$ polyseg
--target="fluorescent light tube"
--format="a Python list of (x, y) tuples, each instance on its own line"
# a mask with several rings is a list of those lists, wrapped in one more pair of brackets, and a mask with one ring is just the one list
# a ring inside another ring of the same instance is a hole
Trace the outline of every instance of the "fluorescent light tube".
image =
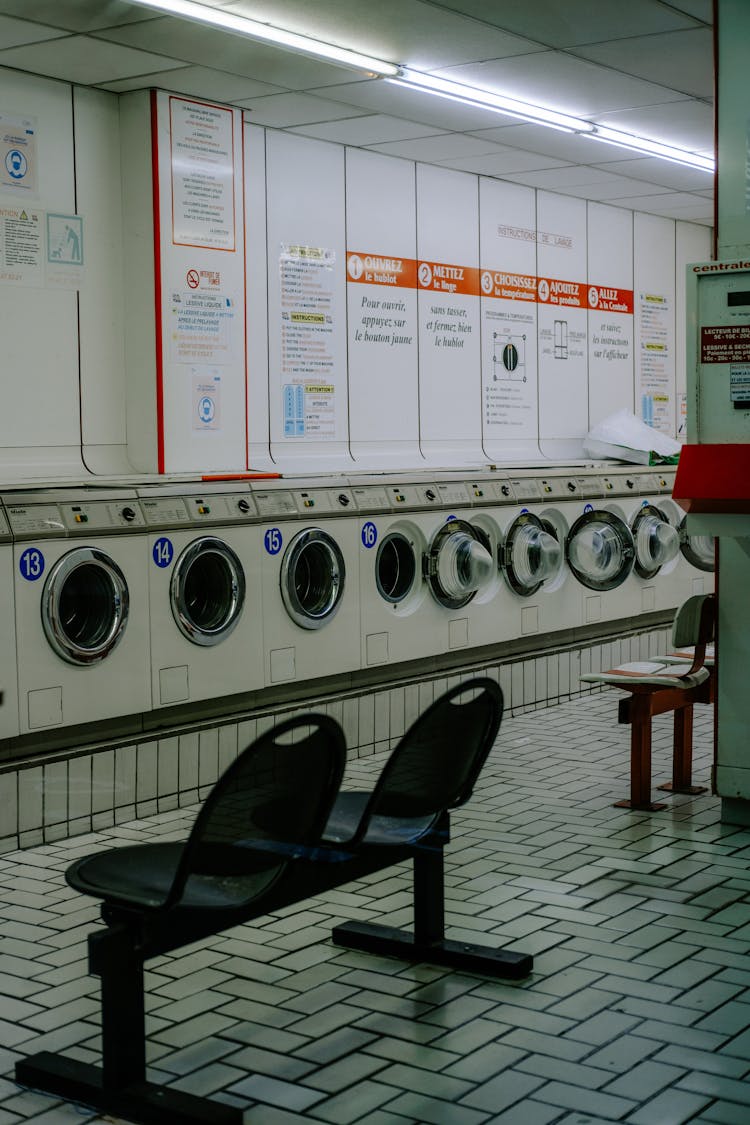
[(534, 123), (577, 134), (644, 154), (657, 157), (713, 173), (714, 163), (712, 159), (670, 145), (618, 131), (592, 122), (491, 91), (473, 87), (403, 67), (398, 76), (387, 80), (391, 83), (423, 91), (472, 106), (487, 109)]
[(714, 159), (693, 153), (659, 142), (621, 132), (601, 125), (596, 125), (592, 133), (586, 134), (593, 139), (598, 140), (644, 154), (662, 158), (684, 165), (711, 172), (714, 171)]
[(584, 133), (591, 132), (594, 127), (591, 122), (549, 109), (530, 104), (498, 93), (472, 87), (450, 80), (404, 67), (396, 79), (390, 79), (398, 84), (420, 89), (431, 93), (502, 113), (536, 123), (554, 126), (569, 132)]
[(358, 52), (346, 49), (230, 12), (225, 9), (215, 8), (189, 0), (129, 0), (130, 3), (180, 17), (254, 39), (269, 42), (285, 48), (322, 58), (335, 63), (383, 76), (396, 76), (400, 67)]

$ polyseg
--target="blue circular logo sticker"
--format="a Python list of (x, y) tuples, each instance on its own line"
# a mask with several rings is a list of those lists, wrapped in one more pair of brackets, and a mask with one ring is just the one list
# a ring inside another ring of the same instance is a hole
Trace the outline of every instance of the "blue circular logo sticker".
[(522, 507), (521, 510), (520, 514), (527, 514), (529, 513), (529, 509), (526, 507)]
[(275, 555), (279, 553), (283, 544), (283, 538), (280, 528), (274, 527), (266, 530), (264, 537), (264, 542), (265, 550), (271, 555)]
[(590, 503), (585, 505), (583, 509), (584, 513), (589, 513), (594, 511), (593, 504), (592, 506)]
[(45, 568), (45, 559), (43, 554), (39, 549), (29, 547), (22, 552), (19, 561), (19, 570), (22, 577), (28, 581), (35, 581), (39, 579), (43, 573)]
[(448, 522), (456, 520), (457, 518), (455, 514), (451, 514), (446, 517), (446, 522)]
[(174, 552), (172, 541), (165, 537), (161, 537), (155, 541), (152, 551), (153, 560), (157, 567), (161, 568), (165, 568), (169, 566), (172, 560)]
[(378, 535), (376, 526), (373, 522), (369, 521), (363, 525), (361, 532), (361, 539), (365, 548), (370, 549), (374, 547), (377, 541)]

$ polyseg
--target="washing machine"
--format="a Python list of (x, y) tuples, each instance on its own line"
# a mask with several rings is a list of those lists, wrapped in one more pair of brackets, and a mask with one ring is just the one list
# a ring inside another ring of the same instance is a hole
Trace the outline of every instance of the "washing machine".
[(135, 491), (81, 490), (77, 492), (36, 492), (4, 496), (4, 505), (14, 540), (13, 552), (18, 679), (19, 725), (21, 734), (147, 712), (151, 706), (149, 664), (148, 593), (144, 519)]
[(536, 471), (515, 472), (492, 486), (499, 497), (496, 514), (500, 527), (500, 563), (507, 593), (505, 601), (511, 607), (506, 612), (508, 639), (538, 634), (545, 636), (550, 633), (577, 627), (581, 624), (581, 611), (578, 598), (571, 595), (574, 583), (565, 560), (565, 543), (576, 505), (575, 497), (583, 498), (588, 494), (584, 482), (569, 473), (556, 474), (550, 470), (544, 477)]
[(606, 475), (596, 473), (581, 475), (587, 482), (588, 499), (573, 506), (571, 513), (572, 518), (565, 545), (567, 564), (575, 579), (581, 625), (632, 618), (642, 612), (640, 593), (632, 577), (636, 561), (636, 546), (631, 529), (628, 514), (634, 506), (632, 501), (637, 492), (634, 481), (614, 472)]
[(336, 484), (332, 479), (303, 481), (286, 479), (251, 487), (258, 514), (261, 592), (263, 608), (263, 673), (265, 685), (301, 682), (360, 669), (358, 521), (354, 497), (347, 482)]
[(473, 511), (471, 492), (465, 480), (437, 479), (411, 473), (407, 478), (359, 478), (351, 483), (359, 514), (359, 564), (361, 607), (361, 646), (363, 667), (431, 657), (449, 651), (494, 643), (500, 639), (499, 625), (491, 605), (501, 585), (491, 523)]
[(12, 738), (19, 734), (18, 684), (17, 679), (15, 611), (14, 604), (14, 567), (12, 538), (6, 513), (0, 504), (0, 632), (3, 642), (0, 652), (0, 691), (2, 695), (0, 706), (0, 739)]
[(147, 545), (151, 649), (151, 685), (154, 709), (249, 692), (263, 687), (262, 603), (260, 575), (261, 545), (256, 506), (248, 486), (200, 485), (201, 492), (189, 490), (189, 485), (179, 483), (140, 488), (138, 494), (148, 533)]

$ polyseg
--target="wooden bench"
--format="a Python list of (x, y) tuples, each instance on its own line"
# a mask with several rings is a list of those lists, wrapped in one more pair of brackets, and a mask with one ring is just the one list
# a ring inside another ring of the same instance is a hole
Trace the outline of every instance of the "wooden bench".
[(495, 977), (518, 979), (532, 971), (530, 955), (446, 940), (444, 929), (444, 849), (450, 838), (450, 809), (466, 802), (497, 734), (502, 714), (502, 694), (494, 681), (477, 678), (449, 691), (420, 717), (391, 755), (372, 793), (338, 792), (345, 761), (345, 742), (339, 726), (326, 716), (310, 715), (286, 721), (250, 746), (221, 778), (202, 807), (188, 841), (151, 843), (105, 851), (75, 862), (65, 875), (75, 889), (102, 899), (103, 929), (88, 936), (89, 971), (101, 979), (102, 1063), (99, 1067), (45, 1051), (17, 1063), (16, 1081), (145, 1125), (239, 1125), (244, 1114), (237, 1108), (147, 1081), (144, 964), (150, 959), (407, 860), (413, 861), (414, 931), (351, 922), (334, 928), (333, 941), (340, 945)]
[(713, 594), (691, 596), (678, 610), (673, 624), (672, 641), (676, 651), (691, 647), (692, 659), (681, 662), (671, 656), (653, 661), (628, 663), (603, 673), (589, 673), (580, 677), (585, 682), (612, 685), (630, 693), (630, 697), (619, 701), (618, 722), (631, 725), (630, 766), (630, 797), (616, 802), (614, 806), (642, 811), (657, 811), (667, 807), (665, 803), (651, 801), (652, 717), (674, 711), (672, 780), (658, 787), (674, 793), (701, 793), (706, 788), (692, 785), (692, 746), (693, 708), (696, 703), (713, 703), (715, 690), (714, 667), (706, 664), (706, 648), (714, 637), (715, 605)]

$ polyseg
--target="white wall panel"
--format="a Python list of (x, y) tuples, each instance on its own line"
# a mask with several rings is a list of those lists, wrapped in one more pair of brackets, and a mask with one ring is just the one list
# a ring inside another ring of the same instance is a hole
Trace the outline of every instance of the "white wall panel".
[(478, 180), (471, 174), (417, 164), (417, 237), (418, 271), (420, 437), (422, 452), (430, 461), (448, 465), (475, 463), (484, 459), (481, 444), (481, 401), (479, 279)]
[(396, 468), (420, 463), (419, 438), (418, 349), (416, 271), (416, 219), (415, 166), (412, 162), (356, 149), (346, 149), (347, 281), (349, 404), (351, 449), (354, 460), (369, 467), (391, 465)]
[(245, 124), (244, 130), (244, 167), (246, 258), (246, 297), (248, 414), (247, 421), (248, 443), (248, 464), (252, 469), (265, 470), (271, 468), (269, 423), (268, 383), (268, 299), (266, 253), (266, 131), (259, 126)]
[(334, 468), (350, 464), (346, 367), (345, 195), (343, 146), (279, 132), (267, 132), (268, 260), (269, 406), (272, 456), (280, 469), (301, 471)]
[(673, 220), (635, 212), (634, 221), (634, 290), (636, 414), (662, 432), (675, 436), (675, 224)]
[(114, 94), (76, 86), (74, 93), (76, 136), (75, 162), (77, 206), (85, 221), (86, 247), (85, 263), (86, 283), (80, 293), (80, 345), (81, 423), (84, 460), (92, 473), (115, 473), (128, 471), (126, 447), (126, 388), (124, 347), (122, 209), (119, 100)]
[(536, 238), (535, 191), (531, 188), (480, 177), (480, 283), (481, 299), (482, 429), (484, 451), (491, 461), (539, 458), (538, 425)]
[(540, 447), (545, 456), (552, 458), (579, 457), (582, 453), (582, 442), (588, 428), (586, 275), (587, 263), (586, 230), (586, 203), (582, 200), (540, 191), (537, 195), (537, 233), (539, 389), (540, 415)]
[(684, 442), (687, 438), (686, 423), (687, 366), (694, 358), (686, 354), (686, 266), (690, 263), (709, 260), (712, 255), (712, 233), (711, 229), (701, 225), (677, 221), (675, 228), (676, 245), (675, 250), (676, 293), (675, 342), (675, 391), (676, 395), (675, 410), (675, 433), (678, 439)]
[(588, 347), (589, 429), (611, 413), (621, 409), (634, 410), (633, 326), (633, 217), (631, 212), (591, 201), (588, 205)]
[(26, 477), (47, 478), (81, 472), (78, 368), (77, 290), (51, 284), (47, 274), (46, 214), (75, 215), (75, 204), (71, 88), (66, 84), (7, 70), (0, 70), (0, 104), (5, 128), (9, 119), (33, 119), (36, 129), (35, 169), (28, 174), (35, 177), (35, 190), (0, 189), (0, 204), (11, 213), (27, 213), (40, 232), (33, 277), (25, 270), (26, 281), (18, 281), (18, 271), (6, 268), (8, 257), (3, 250), (0, 272), (0, 336), (3, 341), (3, 390), (9, 408), (0, 414), (0, 466), (6, 480)]

